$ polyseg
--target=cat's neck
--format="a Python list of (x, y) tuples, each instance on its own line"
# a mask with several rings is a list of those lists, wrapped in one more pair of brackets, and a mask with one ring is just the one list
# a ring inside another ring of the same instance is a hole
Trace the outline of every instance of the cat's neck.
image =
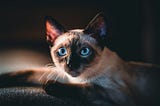
[[(127, 68), (126, 65), (126, 64), (116, 53), (112, 51), (107, 48), (104, 48), (103, 52), (100, 58), (100, 62), (98, 64), (100, 65), (96, 65), (99, 67), (93, 68), (95, 69), (97, 68), (97, 70), (95, 70), (95, 76), (90, 79), (91, 83), (92, 83), (92, 82), (104, 87), (116, 87), (118, 85), (116, 84), (116, 86), (114, 86), (112, 81), (115, 81), (120, 84), (117, 84), (121, 86), (125, 86), (124, 82), (121, 80), (125, 77), (128, 77), (128, 74), (125, 68)], [(110, 85), (112, 86), (107, 86)]]

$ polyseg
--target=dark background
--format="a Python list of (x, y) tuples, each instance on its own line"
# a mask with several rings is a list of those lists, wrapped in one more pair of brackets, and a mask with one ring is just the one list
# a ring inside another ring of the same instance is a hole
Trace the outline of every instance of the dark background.
[(160, 3), (156, 0), (58, 0), (30, 1), (26, 0), (24, 1), (1, 1), (0, 4), (0, 46), (1, 50), (15, 48), (20, 49), (18, 48), (23, 48), (40, 51), (41, 52), (46, 53), (49, 51), (47, 43), (45, 42), (45, 38), (44, 17), (47, 15), (54, 17), (56, 19), (63, 25), (68, 29), (80, 28), (84, 28), (91, 19), (99, 12), (103, 11), (107, 17), (108, 31), (108, 47), (119, 54), (123, 59), (128, 60), (141, 61), (146, 62), (150, 62), (160, 64), (160, 19), (159, 21), (160, 16), (159, 7)]

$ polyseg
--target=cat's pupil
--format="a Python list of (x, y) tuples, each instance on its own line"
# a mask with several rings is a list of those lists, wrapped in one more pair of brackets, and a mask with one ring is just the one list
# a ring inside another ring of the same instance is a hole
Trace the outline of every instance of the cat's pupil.
[(66, 48), (62, 47), (58, 49), (58, 56), (63, 56), (67, 54), (67, 52)]
[(82, 57), (86, 57), (89, 56), (90, 52), (90, 49), (86, 47), (85, 47), (81, 49), (80, 54)]

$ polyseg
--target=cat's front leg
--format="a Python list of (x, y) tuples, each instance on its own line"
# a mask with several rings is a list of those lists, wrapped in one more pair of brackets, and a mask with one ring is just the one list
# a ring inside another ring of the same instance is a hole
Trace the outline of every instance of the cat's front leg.
[(85, 105), (93, 105), (91, 106), (96, 105), (109, 106), (113, 106), (114, 104), (109, 98), (107, 94), (106, 93), (105, 91), (104, 93), (104, 89), (99, 86), (95, 85), (87, 84), (65, 84), (57, 82), (49, 81), (44, 87), (44, 88), (47, 93), (47, 94), (52, 95), (59, 98), (65, 98), (81, 102)]

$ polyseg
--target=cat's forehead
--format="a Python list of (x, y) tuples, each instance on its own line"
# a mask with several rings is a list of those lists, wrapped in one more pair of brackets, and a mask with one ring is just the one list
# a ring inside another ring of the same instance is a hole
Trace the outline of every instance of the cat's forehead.
[(96, 40), (87, 34), (84, 33), (83, 30), (79, 29), (74, 29), (76, 30), (71, 30), (59, 36), (55, 41), (54, 46), (57, 47), (57, 46), (65, 44), (70, 43), (74, 40), (73, 39), (78, 41), (82, 43), (87, 42), (85, 43), (89, 43), (96, 44)]

